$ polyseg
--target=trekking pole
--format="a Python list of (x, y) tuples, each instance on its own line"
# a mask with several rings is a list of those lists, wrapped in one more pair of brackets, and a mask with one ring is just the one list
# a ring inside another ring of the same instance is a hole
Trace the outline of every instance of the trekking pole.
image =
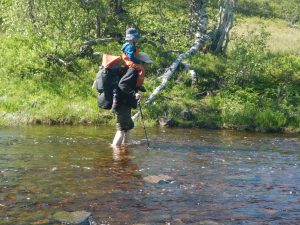
[(140, 111), (142, 124), (145, 134), (147, 142), (147, 147), (148, 145), (147, 149), (149, 149), (149, 142), (146, 129), (144, 122), (144, 119), (142, 111), (140, 102), (138, 102), (139, 107)]

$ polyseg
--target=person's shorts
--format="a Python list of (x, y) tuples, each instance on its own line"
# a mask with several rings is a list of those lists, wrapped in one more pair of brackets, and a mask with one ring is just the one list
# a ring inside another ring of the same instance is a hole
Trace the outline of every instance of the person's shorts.
[(134, 123), (132, 119), (131, 118), (131, 108), (125, 105), (121, 105), (116, 111), (117, 119), (117, 125), (116, 123), (117, 130), (122, 131), (127, 131), (133, 129), (134, 125)]

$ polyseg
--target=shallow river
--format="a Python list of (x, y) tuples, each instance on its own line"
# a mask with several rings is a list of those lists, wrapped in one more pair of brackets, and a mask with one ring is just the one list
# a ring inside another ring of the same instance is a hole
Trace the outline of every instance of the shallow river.
[[(221, 131), (171, 129), (153, 128), (148, 130), (151, 148), (148, 152), (142, 128), (136, 128), (132, 133), (131, 145), (127, 149), (115, 150), (109, 146), (115, 129), (107, 127), (47, 127), (38, 126), (22, 128), (0, 128), (0, 224), (58, 224), (53, 218), (54, 214), (61, 211), (71, 212), (84, 210), (91, 213), (94, 224), (276, 224), (300, 224), (300, 135), (261, 134)], [(156, 183), (148, 183), (146, 177), (166, 174), (172, 178), (167, 181)]]

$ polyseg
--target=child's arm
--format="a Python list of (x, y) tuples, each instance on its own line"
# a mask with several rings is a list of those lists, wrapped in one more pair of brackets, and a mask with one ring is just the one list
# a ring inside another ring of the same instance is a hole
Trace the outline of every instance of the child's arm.
[(136, 50), (134, 45), (127, 45), (123, 50), (124, 52), (130, 59), (131, 60), (135, 63), (137, 64), (141, 64), (141, 61), (135, 57), (135, 50)]

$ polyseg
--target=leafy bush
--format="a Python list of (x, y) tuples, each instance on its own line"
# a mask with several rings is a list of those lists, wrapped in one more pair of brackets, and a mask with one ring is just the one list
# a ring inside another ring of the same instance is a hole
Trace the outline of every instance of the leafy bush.
[(257, 114), (256, 120), (257, 126), (257, 130), (267, 132), (282, 131), (283, 127), (285, 126), (287, 121), (285, 116), (283, 113), (274, 111), (270, 109), (266, 109)]
[(246, 130), (255, 130), (255, 122), (254, 124), (256, 114), (259, 109), (258, 107), (259, 97), (256, 93), (249, 89), (250, 90), (239, 90), (234, 93), (226, 92), (222, 92), (216, 96), (216, 100), (218, 101), (220, 110), (220, 115), (222, 122), (222, 126), (225, 128), (230, 128)]

